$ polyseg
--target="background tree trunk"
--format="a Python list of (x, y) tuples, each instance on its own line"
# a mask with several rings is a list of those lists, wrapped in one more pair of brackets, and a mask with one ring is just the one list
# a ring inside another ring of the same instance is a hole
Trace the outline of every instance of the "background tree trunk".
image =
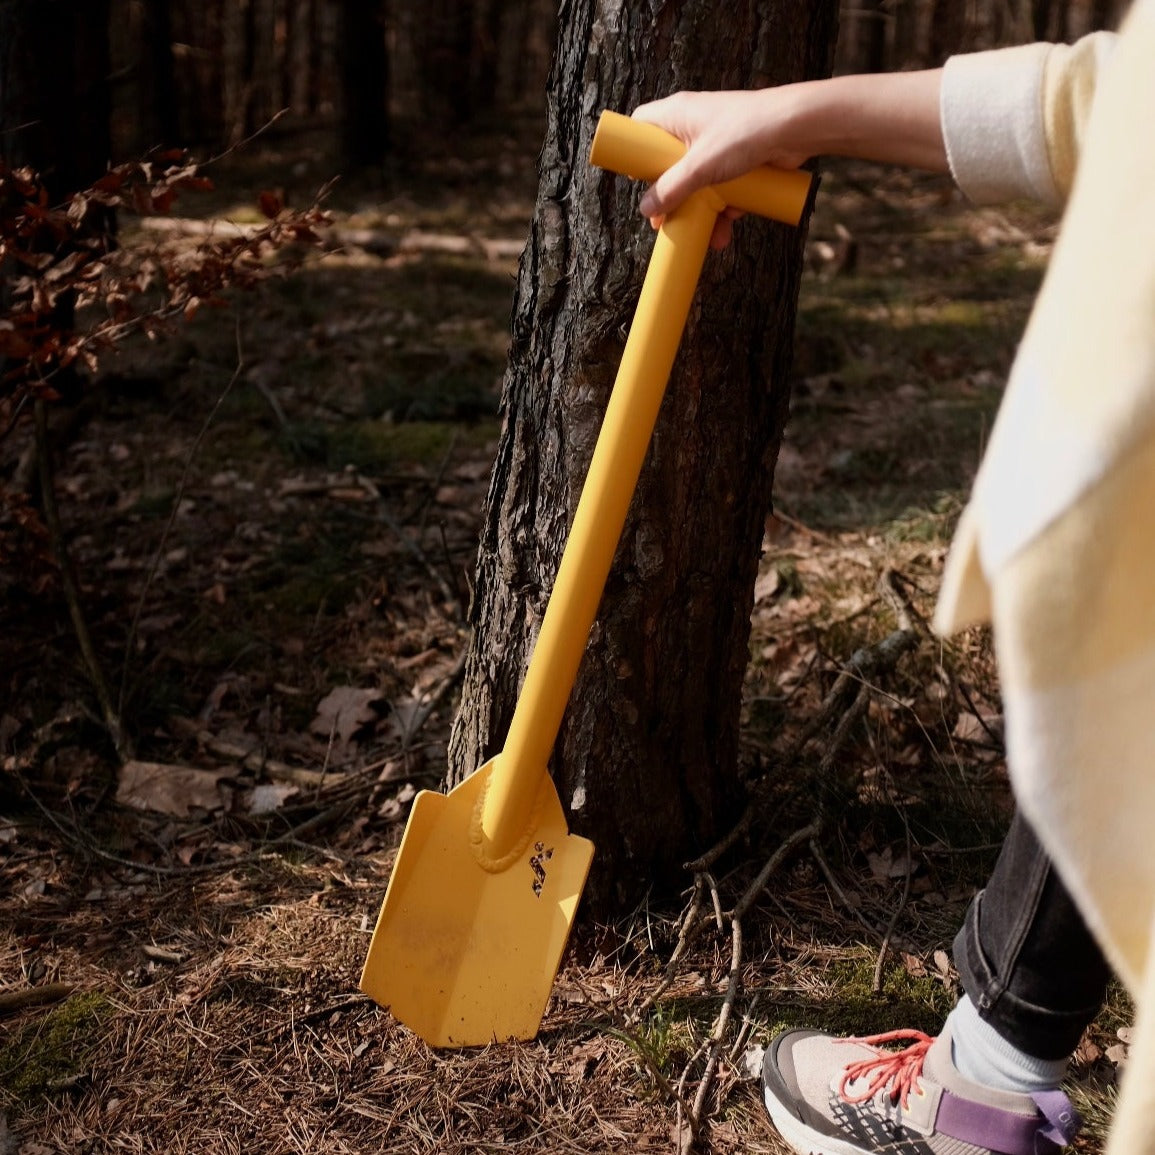
[(1117, 27), (1121, 16), (1121, 5), (1119, 0), (1092, 0), (1089, 22), (1091, 30), (1112, 29)]
[[(109, 163), (111, 147), (109, 76), (109, 0), (10, 0), (0, 5), (0, 156), (9, 166), (29, 166), (41, 174), (52, 201), (57, 203), (100, 177)], [(61, 293), (54, 308), (57, 325), (65, 332), (74, 324), (75, 292)], [(79, 379), (74, 365), (57, 372), (53, 385), (69, 401), (79, 392)], [(111, 236), (113, 221), (110, 212), (97, 226)]]
[(351, 166), (362, 167), (380, 164), (385, 158), (389, 145), (389, 127), (387, 97), (389, 85), (388, 58), (386, 47), (382, 0), (345, 0), (343, 7), (342, 34), (343, 157)]
[[(711, 843), (731, 817), (740, 792), (737, 769), (738, 724), (753, 591), (777, 451), (787, 410), (787, 376), (804, 232), (748, 218), (731, 248), (708, 259), (683, 347), (553, 761), (554, 776), (574, 827), (600, 847), (586, 898), (602, 911), (676, 882), (682, 862)], [(518, 277), (510, 359), (504, 384), (505, 427), (493, 476), (478, 563), (465, 691), (450, 746), (451, 779), (460, 780), (501, 747), (594, 445), (650, 251), (650, 235), (637, 210), (637, 183), (590, 169), (587, 158), (599, 109), (624, 109), (679, 88), (749, 87), (812, 78), (830, 71), (837, 6), (808, 0), (734, 3), (723, 22), (708, 0), (672, 0), (636, 7), (605, 0), (570, 0), (563, 4), (535, 218)]]
[(964, 50), (967, 28), (967, 6), (955, 0), (935, 0), (930, 23), (930, 33), (929, 54), (931, 67), (941, 65), (950, 56)]
[(887, 38), (888, 22), (891, 19), (887, 0), (862, 0), (859, 10), (864, 44), (865, 71), (873, 74), (888, 70)]
[(43, 172), (54, 199), (82, 187), (101, 174), (109, 161), (110, 145), (109, 56), (109, 0), (8, 0), (0, 6), (0, 153), (10, 165), (28, 164)]
[(144, 50), (142, 54), (146, 62), (152, 99), (151, 105), (155, 136), (148, 144), (172, 147), (181, 143), (178, 100), (175, 83), (170, 6), (167, 0), (148, 0), (144, 10)]

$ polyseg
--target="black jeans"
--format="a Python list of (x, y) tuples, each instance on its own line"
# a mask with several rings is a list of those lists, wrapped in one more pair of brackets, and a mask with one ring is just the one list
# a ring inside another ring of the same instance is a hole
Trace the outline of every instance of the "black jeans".
[(982, 1018), (989, 1022), (1002, 1037), (1030, 1055), (1044, 1059), (1062, 1059), (1074, 1050), (1084, 1029), (1101, 1007), (1111, 970), (1029, 825), (1016, 814), (987, 887), (976, 896), (953, 943), (954, 958), (963, 986)]

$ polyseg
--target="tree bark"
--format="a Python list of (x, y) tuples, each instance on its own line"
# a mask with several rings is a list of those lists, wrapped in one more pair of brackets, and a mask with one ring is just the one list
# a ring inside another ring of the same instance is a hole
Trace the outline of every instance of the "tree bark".
[[(709, 846), (731, 818), (739, 798), (738, 728), (753, 590), (788, 397), (787, 376), (805, 231), (747, 218), (729, 250), (709, 257), (645, 468), (555, 751), (551, 768), (574, 829), (594, 839), (599, 849), (586, 895), (596, 913), (679, 883), (681, 863)], [(649, 254), (650, 232), (637, 212), (637, 183), (591, 169), (586, 158), (600, 109), (625, 109), (680, 88), (752, 87), (817, 77), (830, 69), (837, 15), (834, 0), (744, 0), (728, 7), (724, 22), (707, 0), (660, 0), (634, 7), (612, 0), (566, 0), (562, 7), (535, 219), (518, 273), (510, 357), (503, 390), (505, 424), (490, 489), (477, 569), (463, 699), (450, 745), (450, 781), (460, 781), (501, 747), (593, 449)]]
[[(111, 147), (109, 77), (110, 66), (109, 0), (8, 0), (0, 6), (0, 158), (11, 167), (29, 166), (40, 174), (53, 204), (99, 179), (109, 165)], [(61, 293), (54, 308), (54, 324), (66, 333), (74, 322), (75, 292)], [(68, 400), (74, 399), (81, 387), (75, 364), (56, 373), (53, 386)], [(93, 224), (110, 238), (115, 228), (111, 211), (98, 218)], [(45, 67), (45, 61), (55, 61), (55, 67)]]
[(1046, 40), (1049, 34), (1052, 20), (1052, 11), (1053, 7), (1052, 0), (1031, 0), (1031, 15), (1033, 38), (1038, 41)]
[(172, 49), (173, 38), (169, 0), (149, 0), (145, 7), (143, 58), (147, 63), (151, 116), (155, 139), (150, 144), (172, 147), (182, 143)]
[(109, 0), (9, 0), (0, 6), (0, 154), (10, 165), (28, 164), (43, 173), (53, 198), (83, 187), (103, 172), (109, 160)]
[(343, 7), (342, 40), (343, 139), (345, 161), (356, 168), (380, 164), (385, 158), (389, 145), (387, 98), (389, 84), (383, 6), (380, 0), (345, 0)]
[(865, 72), (878, 73), (888, 70), (887, 51), (887, 25), (890, 18), (887, 0), (862, 0), (859, 10), (864, 42), (862, 53)]
[(1119, 12), (1120, 6), (1117, 0), (1093, 0), (1089, 22), (1091, 31), (1116, 28), (1119, 21)]
[(962, 50), (966, 36), (967, 24), (967, 6), (955, 0), (934, 0), (930, 24), (929, 49), (930, 62), (932, 66), (941, 65), (950, 56)]
[(894, 7), (894, 45), (892, 57), (892, 67), (899, 69), (916, 66), (919, 62), (918, 43), (918, 0), (896, 0)]

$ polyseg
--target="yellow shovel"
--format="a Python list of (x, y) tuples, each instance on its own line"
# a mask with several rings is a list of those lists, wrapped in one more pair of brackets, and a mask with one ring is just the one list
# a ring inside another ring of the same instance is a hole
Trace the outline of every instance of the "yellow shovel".
[[(658, 413), (717, 215), (726, 205), (797, 225), (808, 194), (811, 174), (762, 169), (696, 194), (666, 218), (659, 230), (623, 357), (549, 601), (503, 750), (447, 795), (424, 791), (416, 796), (362, 973), (360, 988), (432, 1046), (458, 1047), (535, 1037), (566, 944), (593, 852), (593, 843), (570, 833), (547, 764), (587, 642)], [(609, 170), (652, 182), (685, 152), (681, 142), (655, 127), (607, 111), (600, 118), (590, 162)]]

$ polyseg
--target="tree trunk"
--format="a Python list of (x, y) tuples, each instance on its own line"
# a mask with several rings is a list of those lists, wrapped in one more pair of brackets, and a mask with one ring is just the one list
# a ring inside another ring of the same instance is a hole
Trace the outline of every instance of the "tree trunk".
[(313, 0), (290, 0), (288, 11), (286, 101), (296, 119), (304, 120), (310, 117), (314, 110), (312, 87), (312, 54), (314, 41)]
[(1046, 40), (1051, 31), (1053, 0), (1031, 0), (1031, 14), (1033, 38), (1037, 41)]
[(172, 47), (173, 40), (169, 0), (148, 0), (144, 14), (144, 44), (141, 57), (147, 62), (149, 102), (155, 139), (148, 144), (172, 147), (182, 143), (179, 118), (179, 108), (175, 80)]
[[(185, 3), (169, 7), (173, 48), (174, 82), (177, 89), (181, 139), (189, 144), (219, 146), (227, 138), (226, 71), (223, 62), (225, 47), (226, 0), (199, 0), (195, 12)], [(227, 0), (229, 10), (236, 10), (236, 0)]]
[(1119, 20), (1119, 3), (1115, 0), (1093, 0), (1090, 17), (1090, 31), (1116, 28)]
[(474, 54), (475, 64), (474, 104), (477, 111), (491, 111), (497, 102), (499, 71), (499, 49), (507, 26), (519, 16), (523, 16), (524, 2), (512, 3), (508, 0), (486, 0), (479, 6)]
[(275, 69), (275, 13), (272, 0), (250, 0), (249, 47), (249, 64), (250, 68), (249, 95), (245, 112), (245, 133), (250, 133), (263, 127), (280, 110), (276, 106), (277, 81)]
[[(422, 61), (427, 100), (433, 93), (440, 92), (443, 111), (440, 118), (447, 127), (458, 128), (468, 121), (471, 111), (473, 31), (476, 0), (444, 0), (440, 5), (427, 6), (426, 35), (423, 41), (424, 53)], [(433, 107), (438, 107), (438, 100), (433, 100)]]
[(351, 166), (360, 167), (380, 164), (385, 158), (389, 145), (387, 98), (389, 84), (383, 8), (380, 0), (345, 0), (343, 7), (342, 42), (342, 60), (343, 142), (345, 159)]
[(967, 6), (955, 0), (935, 0), (931, 18), (929, 52), (931, 66), (941, 65), (950, 56), (962, 50), (966, 34), (967, 20)]
[(911, 68), (919, 63), (918, 47), (918, 0), (896, 0), (894, 7), (894, 46), (891, 64), (896, 69)]
[(864, 43), (862, 53), (865, 72), (878, 73), (888, 70), (887, 51), (887, 25), (890, 18), (888, 0), (862, 0), (860, 7), (860, 20), (864, 21), (863, 25)]
[(79, 188), (100, 176), (109, 162), (110, 134), (108, 0), (8, 0), (0, 6), (0, 154), (10, 165), (28, 164), (43, 173), (54, 199)]
[[(109, 165), (111, 146), (109, 76), (110, 69), (109, 0), (8, 0), (0, 6), (0, 158), (11, 167), (28, 166), (40, 173), (53, 204), (99, 179)], [(54, 324), (65, 334), (73, 325), (76, 293), (60, 293), (54, 308)], [(81, 387), (75, 364), (57, 372), (52, 384), (66, 400), (73, 400)], [(100, 216), (94, 214), (94, 227), (111, 237), (114, 222), (111, 212)]]
[[(650, 887), (668, 890), (681, 882), (680, 864), (712, 843), (733, 816), (741, 792), (737, 762), (739, 715), (753, 593), (773, 473), (788, 403), (787, 379), (804, 231), (747, 218), (729, 250), (709, 257), (645, 468), (554, 754), (552, 770), (574, 830), (593, 838), (599, 849), (586, 895), (596, 913), (634, 901)], [(450, 746), (450, 780), (459, 781), (500, 749), (583, 482), (647, 262), (650, 231), (637, 214), (638, 184), (590, 169), (587, 158), (599, 109), (624, 109), (680, 88), (750, 87), (818, 77), (829, 72), (836, 24), (834, 0), (743, 0), (728, 7), (724, 22), (708, 0), (655, 0), (642, 7), (607, 0), (567, 0), (563, 3), (535, 219), (518, 274), (510, 358), (504, 384), (505, 425), (493, 474), (478, 562), (464, 694)]]
[(227, 142), (234, 144), (243, 139), (246, 129), (251, 60), (248, 51), (248, 33), (250, 22), (252, 0), (223, 0), (221, 33), (222, 47), (220, 61), (223, 122)]
[(504, 81), (503, 99), (511, 106), (528, 100), (539, 101), (544, 80), (549, 72), (551, 49), (557, 39), (557, 6), (548, 0), (518, 0), (506, 8), (505, 21), (506, 31), (503, 40), (500, 70)]

